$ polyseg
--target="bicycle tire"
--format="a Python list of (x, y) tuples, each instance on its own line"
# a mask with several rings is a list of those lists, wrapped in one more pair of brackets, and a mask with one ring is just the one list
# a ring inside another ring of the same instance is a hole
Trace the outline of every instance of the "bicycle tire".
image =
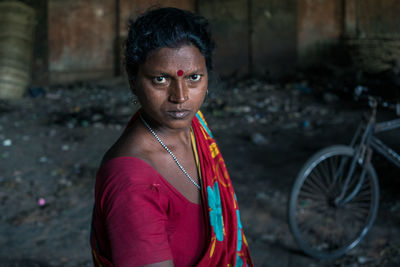
[[(376, 173), (371, 163), (367, 163), (364, 167), (366, 171), (365, 180), (361, 183), (361, 189), (350, 202), (336, 208), (331, 200), (339, 194), (341, 184), (345, 179), (345, 175), (338, 177), (336, 168), (342, 166), (344, 171), (354, 154), (354, 149), (350, 147), (341, 145), (335, 145), (324, 149), (313, 155), (304, 165), (293, 184), (288, 203), (288, 215), (289, 227), (298, 246), (307, 254), (315, 258), (328, 260), (340, 257), (359, 244), (362, 239), (370, 229), (377, 215), (379, 202), (379, 186)], [(354, 174), (357, 176), (362, 169), (358, 163)], [(355, 188), (357, 179), (353, 179), (348, 188)], [(316, 192), (310, 192), (310, 188)], [(323, 205), (316, 205), (318, 202)]]

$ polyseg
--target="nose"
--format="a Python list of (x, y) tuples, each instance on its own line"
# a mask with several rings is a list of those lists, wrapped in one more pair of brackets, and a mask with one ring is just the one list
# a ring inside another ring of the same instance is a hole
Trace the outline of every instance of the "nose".
[(188, 93), (188, 89), (184, 81), (180, 80), (177, 80), (170, 88), (170, 94), (169, 99), (171, 102), (178, 103), (182, 103), (186, 102), (189, 98)]

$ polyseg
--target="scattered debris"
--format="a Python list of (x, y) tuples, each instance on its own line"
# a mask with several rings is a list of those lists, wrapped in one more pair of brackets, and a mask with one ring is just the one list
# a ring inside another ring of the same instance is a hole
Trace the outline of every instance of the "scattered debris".
[(46, 204), (46, 200), (43, 198), (39, 198), (38, 200), (38, 204), (41, 208), (42, 207)]
[(326, 103), (331, 104), (335, 103), (339, 101), (339, 97), (338, 96), (334, 94), (329, 92), (325, 92), (323, 95), (323, 98)]
[(28, 91), (29, 97), (30, 95), (33, 99), (34, 98), (45, 95), (46, 94), (46, 90), (42, 87), (30, 87), (29, 89), (28, 87)]
[(256, 132), (251, 135), (251, 139), (254, 144), (257, 145), (266, 145), (270, 142), (260, 133)]
[(12, 140), (10, 139), (5, 139), (3, 142), (3, 146), (8, 147), (12, 145)]

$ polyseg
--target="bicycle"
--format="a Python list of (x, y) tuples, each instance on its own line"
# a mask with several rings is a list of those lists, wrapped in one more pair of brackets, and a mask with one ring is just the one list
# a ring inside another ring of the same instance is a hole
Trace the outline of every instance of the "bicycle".
[[(376, 115), (378, 100), (372, 96), (368, 96), (370, 106), (372, 110), (370, 116), (360, 124), (349, 146), (343, 145), (336, 145), (325, 148), (316, 153), (304, 164), (293, 185), (288, 202), (288, 220), (290, 229), (298, 246), (307, 254), (315, 258), (330, 260), (340, 257), (356, 246), (370, 230), (377, 215), (379, 202), (379, 186), (377, 174), (371, 162), (373, 151), (378, 152), (400, 169), (400, 155), (393, 150), (376, 137), (375, 134), (400, 128), (400, 119), (376, 123)], [(395, 106), (400, 116), (400, 103)]]

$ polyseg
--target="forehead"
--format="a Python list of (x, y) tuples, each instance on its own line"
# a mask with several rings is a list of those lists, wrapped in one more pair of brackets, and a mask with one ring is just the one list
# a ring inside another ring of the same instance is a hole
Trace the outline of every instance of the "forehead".
[(182, 70), (186, 72), (194, 70), (206, 69), (206, 64), (204, 56), (201, 53), (198, 48), (192, 45), (184, 45), (177, 48), (170, 48), (166, 47), (158, 49), (149, 54), (147, 60), (143, 63), (142, 67), (148, 71), (168, 71), (175, 72), (175, 74), (177, 70)]

